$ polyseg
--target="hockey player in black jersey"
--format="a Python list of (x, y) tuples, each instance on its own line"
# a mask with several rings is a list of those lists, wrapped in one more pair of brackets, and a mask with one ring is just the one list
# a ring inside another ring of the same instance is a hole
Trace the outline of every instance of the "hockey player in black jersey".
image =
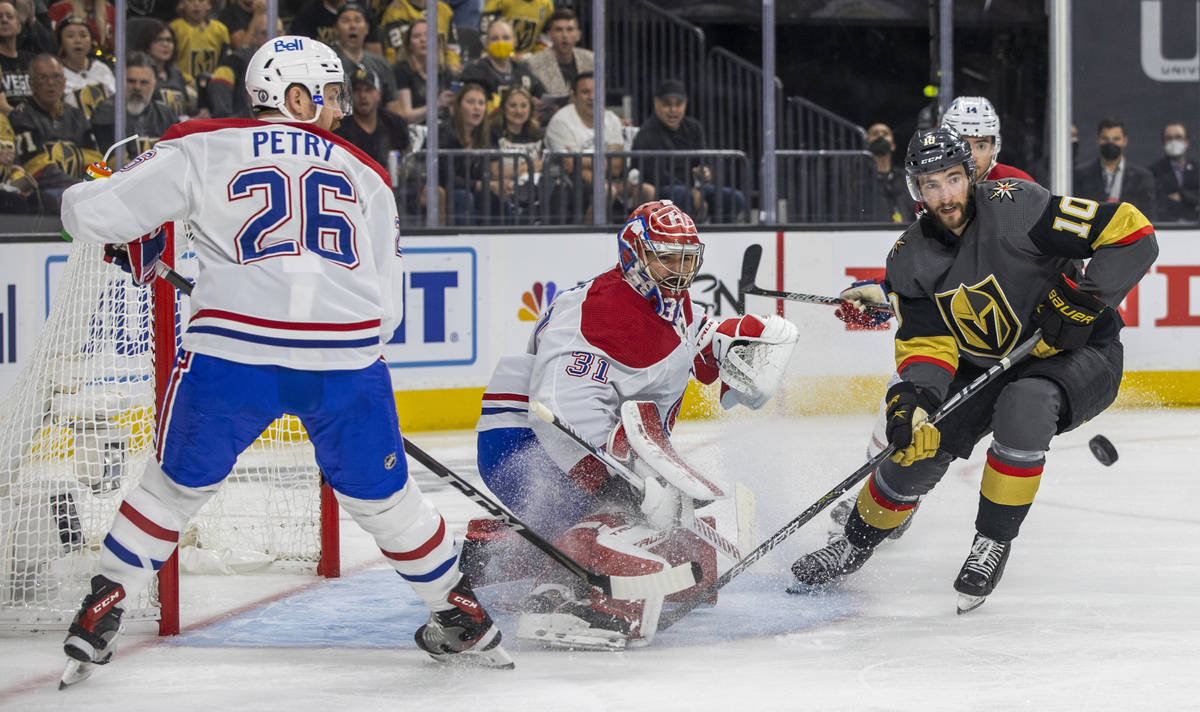
[[(895, 243), (888, 257), (884, 289), (900, 323), (894, 340), (899, 381), (887, 390), (887, 438), (897, 453), (874, 472), (860, 492), (840, 537), (793, 563), (792, 593), (824, 587), (860, 568), (880, 542), (907, 519), (919, 497), (932, 490), (955, 458), (968, 458), (978, 441), (991, 434), (980, 490), (975, 536), (968, 556), (954, 582), (960, 614), (980, 606), (999, 581), (1020, 526), (1035, 499), (1051, 438), (1097, 416), (1115, 400), (1122, 375), (1124, 353), (1118, 336), (1123, 323), (1116, 307), (1152, 264), (1158, 251), (1152, 225), (1133, 205), (1053, 195), (1037, 184), (1017, 179), (978, 182), (970, 147), (954, 130), (944, 127), (917, 132), (909, 144), (904, 165), (912, 198), (924, 202), (926, 210)], [(923, 420), (946, 398), (1002, 358), (1039, 327), (1043, 335), (1031, 359), (1017, 365), (934, 427)]]

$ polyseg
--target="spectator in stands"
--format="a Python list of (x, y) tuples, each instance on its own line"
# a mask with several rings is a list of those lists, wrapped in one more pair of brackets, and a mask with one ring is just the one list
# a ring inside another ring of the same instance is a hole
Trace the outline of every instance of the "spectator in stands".
[(518, 86), (508, 89), (502, 96), (499, 107), (489, 117), (491, 144), (502, 152), (523, 154), (529, 160), (503, 161), (494, 171), (507, 180), (509, 172), (515, 172), (515, 184), (510, 186), (506, 180), (501, 181), (501, 197), (512, 214), (527, 214), (532, 212), (542, 171), (542, 157), (544, 146), (542, 130), (534, 114), (534, 99), (527, 89)]
[[(380, 22), (382, 26), (381, 33), (385, 57), (394, 64), (401, 65), (407, 57), (409, 37), (414, 23), (425, 21), (427, 0), (392, 0), (384, 11)], [(447, 3), (438, 0), (437, 11), (439, 66), (447, 69), (451, 74), (456, 75), (462, 71), (462, 62), (453, 23), (453, 11)]]
[(492, 93), (489, 99), (489, 107), (494, 109), (499, 104), (500, 98), (504, 91), (511, 87), (521, 87), (536, 99), (544, 93), (544, 87), (524, 63), (513, 61), (514, 36), (513, 29), (506, 20), (498, 19), (489, 24), (485, 38), (485, 55), (465, 67), (461, 76), (462, 81), (474, 81), (491, 89)]
[(452, 11), (452, 17), (453, 33), (456, 37), (459, 45), (459, 54), (464, 65), (480, 57), (482, 48), (480, 26), (483, 4), (483, 0), (448, 0), (448, 4)]
[(44, 23), (38, 16), (33, 0), (16, 0), (15, 4), (21, 29), (17, 39), (17, 47), (34, 55), (42, 53), (54, 53), (59, 49), (54, 33), (48, 25), (48, 17)]
[(45, 54), (36, 56), (31, 64), (30, 79), (32, 93), (30, 99), (13, 110), (10, 119), (19, 149), (18, 159), (26, 172), (37, 181), (44, 211), (56, 215), (62, 191), (83, 179), (85, 166), (103, 157), (97, 150), (90, 124), (80, 109), (65, 105), (62, 98), (65, 78), (61, 63), (52, 55)]
[(516, 37), (514, 60), (520, 62), (526, 61), (530, 56), (543, 50), (546, 46), (541, 40), (542, 33), (550, 15), (554, 14), (554, 6), (552, 0), (487, 0), (482, 11), (481, 30), (486, 31), (492, 21), (503, 18), (511, 25)]
[(193, 78), (180, 69), (176, 61), (176, 44), (174, 32), (164, 23), (155, 19), (146, 20), (145, 27), (134, 44), (135, 50), (148, 54), (155, 62), (156, 88), (157, 100), (164, 102), (170, 109), (182, 118), (187, 118), (197, 112), (199, 104), (198, 97), (198, 89)]
[(334, 132), (362, 150), (385, 168), (389, 167), (389, 154), (394, 151), (407, 152), (410, 146), (410, 140), (407, 122), (400, 116), (382, 106), (382, 82), (379, 76), (365, 66), (359, 66), (350, 80), (353, 104), (352, 115), (344, 119)]
[(7, 117), (0, 115), (0, 213), (13, 214), (24, 214), (36, 212), (36, 185), (20, 166), (15, 164), (15, 137)]
[(59, 56), (66, 78), (64, 100), (68, 105), (80, 108), (89, 119), (97, 104), (115, 92), (115, 76), (106, 63), (96, 58), (94, 51), (94, 42), (89, 25), (79, 16), (68, 16), (58, 23), (56, 33), (60, 47)]
[[(267, 39), (267, 18), (264, 12), (253, 16), (247, 28), (247, 37), (250, 44), (238, 49), (226, 52), (210, 80), (208, 87), (208, 101), (211, 113), (214, 118), (253, 118), (248, 94), (245, 85), (245, 76), (246, 68), (252, 55)], [(277, 20), (276, 36), (284, 34), (282, 20)]]
[(349, 3), (342, 6), (338, 12), (334, 28), (334, 41), (332, 47), (341, 59), (347, 79), (347, 86), (359, 67), (367, 69), (379, 80), (384, 104), (394, 111), (400, 108), (396, 100), (396, 91), (395, 78), (390, 64), (382, 55), (366, 50), (364, 44), (369, 34), (369, 26), (364, 6)]
[(210, 0), (179, 0), (177, 10), (179, 16), (168, 24), (175, 36), (176, 46), (175, 62), (179, 69), (194, 80), (197, 86), (200, 105), (193, 118), (208, 118), (209, 113), (205, 104), (207, 84), (221, 57), (229, 46), (230, 40), (228, 29), (221, 21), (208, 19)]
[(903, 168), (894, 164), (894, 153), (896, 149), (893, 133), (889, 126), (883, 123), (876, 123), (868, 127), (866, 135), (867, 148), (875, 160), (875, 179), (873, 199), (867, 208), (866, 221), (884, 221), (907, 224), (913, 220), (916, 213), (915, 202), (909, 193)]
[(227, 0), (216, 18), (226, 26), (230, 36), (230, 47), (235, 50), (246, 46), (252, 42), (248, 30), (251, 20), (255, 14), (255, 3), (262, 0)]
[(1156, 217), (1154, 178), (1147, 169), (1129, 163), (1124, 155), (1128, 142), (1123, 122), (1108, 117), (1098, 122), (1097, 141), (1100, 155), (1097, 160), (1078, 167), (1074, 172), (1073, 191), (1075, 196), (1105, 202), (1130, 202), (1152, 220)]
[[(592, 72), (584, 72), (577, 75), (569, 95), (570, 103), (557, 111), (547, 126), (545, 134), (546, 147), (550, 152), (583, 154), (577, 166), (574, 157), (563, 157), (561, 165), (565, 181), (554, 188), (557, 195), (551, 197), (552, 212), (569, 220), (575, 218), (575, 212), (563, 202), (567, 191), (578, 197), (578, 203), (585, 210), (584, 219), (588, 220), (592, 212), (591, 202), (593, 169), (591, 153), (594, 149), (593, 111), (594, 103), (594, 78)], [(654, 185), (623, 180), (624, 172), (623, 160), (610, 157), (606, 183), (608, 200), (619, 202), (619, 215), (628, 214), (630, 201), (635, 205), (652, 200), (654, 195)], [(619, 117), (607, 109), (604, 113), (603, 135), (607, 151), (620, 151), (624, 149), (622, 123)]]
[[(92, 34), (104, 54), (111, 56), (114, 46), (115, 6), (103, 0), (60, 0), (50, 5), (47, 12), (51, 23), (51, 29), (56, 31), (58, 23), (68, 16), (73, 15), (86, 18), (92, 30)], [(103, 12), (96, 11), (99, 6), (103, 6)]]
[(1156, 204), (1158, 211), (1156, 222), (1193, 222), (1200, 218), (1200, 173), (1195, 162), (1188, 156), (1189, 143), (1186, 126), (1180, 121), (1171, 121), (1164, 126), (1162, 134), (1164, 157), (1149, 167), (1156, 183)]
[[(297, 13), (290, 27), (290, 34), (311, 37), (332, 46), (336, 39), (336, 25), (341, 9), (347, 4), (347, 0), (308, 0)], [(373, 42), (378, 30), (372, 26), (365, 35), (364, 42), (368, 40)], [(365, 11), (360, 13), (366, 18)]]
[(542, 99), (555, 110), (567, 103), (569, 90), (578, 74), (592, 71), (594, 66), (594, 56), (592, 51), (578, 47), (580, 33), (576, 16), (570, 9), (561, 9), (552, 13), (546, 20), (545, 27), (551, 44), (548, 51), (533, 54), (527, 61), (529, 69), (541, 82), (546, 89)]
[[(153, 59), (144, 53), (134, 52), (129, 55), (126, 64), (126, 105), (125, 132), (130, 135), (137, 134), (139, 138), (125, 149), (127, 156), (136, 156), (150, 149), (170, 126), (178, 122), (179, 117), (163, 103), (154, 101), (156, 79)], [(115, 142), (115, 100), (109, 97), (98, 105), (92, 118), (93, 131), (100, 150), (105, 151)]]
[[(746, 209), (745, 194), (731, 187), (714, 185), (712, 166), (702, 163), (698, 156), (684, 159), (675, 157), (650, 157), (639, 161), (642, 180), (659, 187), (657, 197), (671, 200), (697, 221), (710, 214), (715, 222), (735, 222)], [(685, 151), (700, 152), (708, 149), (703, 127), (698, 120), (686, 115), (688, 100), (685, 85), (677, 79), (667, 79), (657, 87), (653, 100), (653, 114), (644, 121), (633, 141), (632, 148), (636, 151)], [(721, 177), (727, 180), (732, 176), (727, 174)]]
[(17, 43), (20, 27), (16, 8), (12, 0), (0, 0), (0, 90), (4, 94), (0, 101), (0, 110), (7, 115), (19, 105), (29, 100), (32, 92), (30, 84), (30, 65), (35, 55), (19, 49)]
[(1035, 182), (1031, 175), (1018, 168), (997, 162), (1001, 146), (1000, 122), (998, 114), (988, 99), (976, 96), (961, 96), (954, 99), (942, 119), (942, 125), (952, 128), (967, 140), (975, 160), (978, 180), (999, 180), (1007, 178), (1015, 178)]
[[(409, 25), (403, 43), (405, 50), (405, 59), (394, 67), (394, 74), (397, 91), (397, 112), (410, 123), (424, 124), (426, 116), (426, 74), (427, 28), (424, 20), (416, 20)], [(450, 74), (439, 63), (439, 72), (437, 83), (440, 91), (436, 99), (439, 117), (444, 119), (456, 94), (449, 89), (450, 81)]]
[[(502, 191), (497, 175), (488, 169), (486, 159), (456, 157), (439, 161), (439, 174), (441, 186), (448, 195), (454, 224), (463, 225), (485, 224), (501, 216), (499, 195)], [(450, 119), (439, 125), (438, 148), (453, 150), (488, 150), (490, 146), (487, 122), (487, 91), (482, 85), (466, 81), (455, 95), (451, 106)]]

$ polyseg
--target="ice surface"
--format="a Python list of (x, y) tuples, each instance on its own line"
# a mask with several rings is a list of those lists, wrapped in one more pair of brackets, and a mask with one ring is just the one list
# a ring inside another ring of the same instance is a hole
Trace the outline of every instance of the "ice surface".
[[(923, 505), (905, 538), (887, 544), (837, 592), (824, 597), (790, 596), (782, 591), (788, 565), (797, 556), (823, 543), (831, 526), (824, 512), (728, 588), (716, 607), (694, 611), (647, 648), (620, 653), (564, 653), (511, 644), (516, 671), (465, 671), (442, 668), (414, 649), (410, 634), (423, 616), (415, 598), (350, 521), (343, 521), (345, 577), (327, 582), (281, 575), (189, 576), (183, 582), (185, 634), (173, 640), (129, 635), (114, 662), (71, 691), (54, 689), (63, 664), (61, 633), (0, 638), (0, 709), (49, 710), (83, 705), (128, 710), (298, 709), (479, 710), (929, 710), (1200, 710), (1200, 471), (1200, 410), (1117, 411), (1054, 441), (1038, 496), (997, 591), (979, 610), (958, 617), (951, 583), (971, 544), (983, 448), (968, 462), (956, 462)], [(680, 450), (700, 468), (711, 468), (748, 483), (758, 494), (760, 539), (766, 537), (861, 464), (870, 417), (777, 418), (755, 414), (716, 422), (681, 422), (675, 435)], [(416, 434), (412, 439), (458, 472), (473, 474), (474, 437), (469, 433)], [(416, 473), (458, 532), (481, 510), (425, 473)], [(1086, 440), (1100, 432), (1113, 441), (1121, 458), (1105, 468), (1089, 453)], [(516, 630), (513, 616), (497, 614), (506, 635)]]

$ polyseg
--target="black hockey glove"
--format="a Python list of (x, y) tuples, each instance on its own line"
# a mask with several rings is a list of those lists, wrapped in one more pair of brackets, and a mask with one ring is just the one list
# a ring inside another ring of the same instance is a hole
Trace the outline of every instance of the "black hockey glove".
[[(1082, 347), (1086, 345), (1097, 319), (1106, 308), (1105, 304), (1095, 297), (1079, 290), (1077, 285), (1061, 273), (1057, 284), (1051, 288), (1045, 300), (1037, 309), (1033, 319), (1042, 332), (1041, 342), (1056, 352)], [(1041, 357), (1048, 355), (1040, 344), (1034, 354)]]
[(936, 403), (909, 382), (902, 381), (889, 388), (886, 397), (886, 433), (889, 444), (894, 445), (897, 451), (891, 456), (892, 461), (906, 467), (917, 461), (932, 457), (940, 447), (940, 433), (935, 426), (927, 422), (928, 415), (936, 409)]

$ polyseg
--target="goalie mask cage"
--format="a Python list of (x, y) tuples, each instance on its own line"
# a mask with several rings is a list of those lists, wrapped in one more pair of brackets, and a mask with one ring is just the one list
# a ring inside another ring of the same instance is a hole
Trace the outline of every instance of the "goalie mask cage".
[[(154, 452), (155, 421), (179, 346), (180, 325), (189, 315), (189, 300), (160, 278), (148, 287), (137, 287), (122, 270), (103, 261), (103, 247), (73, 243), (38, 342), (0, 408), (0, 630), (66, 629), (98, 568), (102, 541), (125, 494), (135, 487)], [(337, 506), (331, 490), (321, 483), (312, 448), (298, 420), (287, 415), (273, 423), (241, 457), (217, 493), (181, 533), (180, 546), (160, 570), (149, 591), (129, 592), (126, 620), (158, 620), (161, 635), (179, 632), (179, 568), (200, 573), (233, 573), (251, 570), (306, 572), (332, 577), (338, 576)], [(182, 274), (195, 273), (195, 260), (169, 223), (164, 263), (178, 265)]]

